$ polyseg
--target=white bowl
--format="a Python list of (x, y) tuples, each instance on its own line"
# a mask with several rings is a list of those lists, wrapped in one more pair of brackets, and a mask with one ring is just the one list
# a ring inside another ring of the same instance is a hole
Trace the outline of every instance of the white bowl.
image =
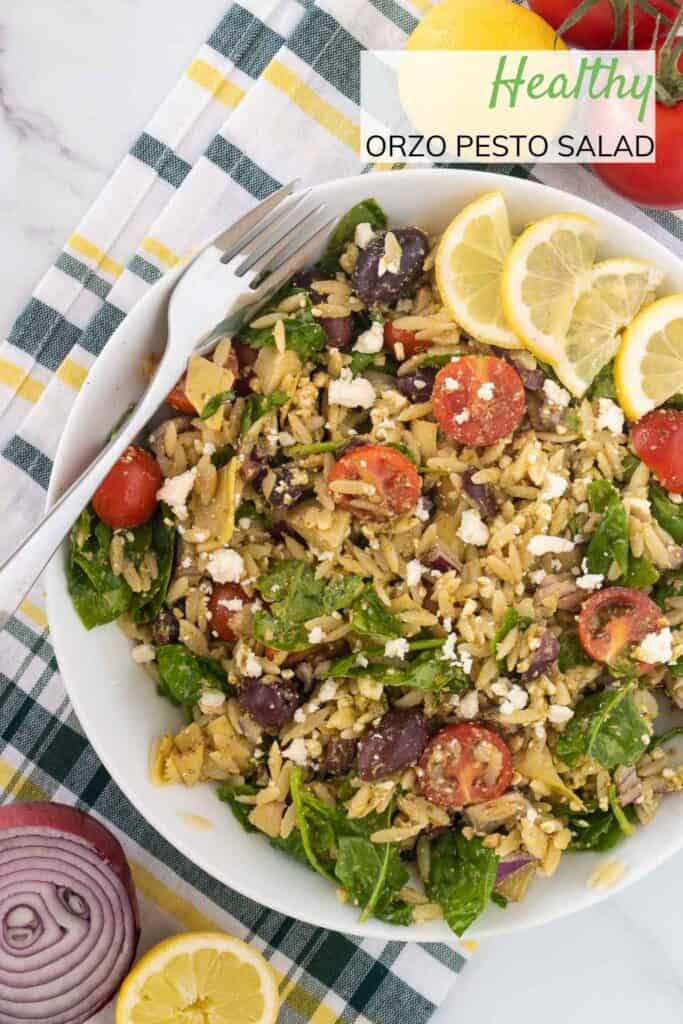
[[(49, 619), (52, 639), (68, 693), (85, 732), (112, 777), (143, 816), (184, 855), (215, 878), (265, 906), (316, 925), (344, 932), (390, 940), (452, 941), (453, 936), (441, 922), (398, 928), (373, 920), (359, 924), (357, 911), (338, 902), (332, 885), (269, 846), (264, 838), (244, 833), (228, 808), (217, 800), (213, 785), (155, 787), (149, 779), (149, 756), (153, 738), (179, 725), (180, 713), (156, 693), (145, 672), (130, 659), (130, 644), (115, 625), (86, 632), (74, 611), (67, 590), (63, 554), (52, 561), (47, 574)], [(416, 225), (439, 231), (465, 203), (487, 191), (500, 190), (505, 194), (516, 231), (530, 221), (555, 212), (575, 211), (594, 217), (602, 226), (601, 256), (627, 256), (649, 259), (666, 271), (662, 292), (683, 291), (683, 264), (660, 244), (618, 217), (576, 197), (526, 180), (474, 171), (409, 170), (334, 181), (311, 190), (314, 200), (324, 202), (335, 217), (366, 196), (377, 197), (393, 225)], [(141, 358), (163, 346), (166, 302), (173, 274), (162, 279), (133, 310), (92, 369), (74, 405), (57, 452), (48, 497), (52, 503), (94, 453), (109, 427), (141, 392)], [(492, 905), (470, 931), (476, 937), (504, 933), (545, 923), (602, 900), (607, 893), (587, 888), (587, 880), (601, 856), (583, 853), (564, 857), (556, 875), (548, 881), (538, 877), (523, 903), (509, 906), (504, 912)], [(653, 823), (622, 844), (617, 854), (627, 869), (618, 890), (646, 874), (683, 847), (683, 818), (678, 800), (665, 800)], [(187, 811), (204, 817), (214, 824), (210, 831), (200, 831), (182, 819)]]

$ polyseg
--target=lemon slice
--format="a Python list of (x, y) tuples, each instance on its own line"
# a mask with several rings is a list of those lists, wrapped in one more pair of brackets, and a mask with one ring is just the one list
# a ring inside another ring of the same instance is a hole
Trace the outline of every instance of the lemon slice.
[(614, 357), (620, 342), (619, 334), (633, 319), (644, 304), (652, 299), (663, 278), (663, 273), (653, 265), (644, 261), (622, 258), (605, 260), (595, 265), (587, 275), (584, 286), (576, 301), (567, 330), (562, 351), (552, 362), (560, 379), (573, 394), (581, 396), (604, 366)]
[(520, 348), (520, 341), (506, 324), (501, 301), (501, 278), (504, 261), (512, 245), (508, 215), (503, 195), (499, 192), (486, 194), (471, 202), (455, 217), (446, 230), (439, 244), (435, 264), (437, 285), (444, 304), (455, 321), (477, 340), (506, 348)]
[(277, 984), (274, 973), (260, 953), (236, 938), (225, 934), (204, 932), (178, 935), (155, 946), (138, 961), (121, 987), (116, 1006), (116, 1024), (167, 1024), (172, 1021), (190, 1024), (274, 1024), (279, 1008)]
[(654, 302), (641, 311), (624, 333), (615, 361), (615, 382), (620, 403), (630, 420), (636, 420), (678, 393), (683, 392), (683, 294), (675, 294)]
[(582, 290), (586, 275), (594, 263), (598, 238), (598, 225), (586, 216), (573, 214), (559, 214), (543, 218), (527, 228), (514, 244), (505, 262), (502, 279), (502, 301), (506, 320), (525, 347), (540, 359), (554, 364), (563, 354), (564, 341), (578, 297)]

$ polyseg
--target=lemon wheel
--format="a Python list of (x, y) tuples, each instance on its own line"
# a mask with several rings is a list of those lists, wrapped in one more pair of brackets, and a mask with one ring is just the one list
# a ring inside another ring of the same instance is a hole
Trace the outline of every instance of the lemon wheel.
[(630, 420), (637, 420), (678, 393), (683, 392), (683, 294), (676, 294), (658, 300), (641, 311), (624, 333), (615, 361), (615, 382), (620, 403)]

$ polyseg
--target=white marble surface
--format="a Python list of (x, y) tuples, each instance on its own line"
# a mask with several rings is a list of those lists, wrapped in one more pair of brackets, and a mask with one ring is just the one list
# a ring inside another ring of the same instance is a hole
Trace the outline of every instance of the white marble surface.
[[(0, 292), (0, 332), (4, 334), (44, 270), (201, 41), (206, 37), (224, 9), (224, 0), (24, 0), (4, 0), (0, 8), (0, 224), (5, 255)], [(595, 909), (537, 930), (485, 943), (477, 952), (433, 1024), (508, 1022), (512, 1024), (607, 1024), (640, 1024), (644, 1018), (663, 1024), (679, 1024), (683, 1018), (682, 854), (644, 881)]]

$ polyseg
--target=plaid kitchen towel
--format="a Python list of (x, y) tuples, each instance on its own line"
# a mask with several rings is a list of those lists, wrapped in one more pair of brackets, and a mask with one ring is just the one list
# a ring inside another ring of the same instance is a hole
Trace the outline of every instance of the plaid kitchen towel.
[[(198, 240), (212, 222), (226, 223), (282, 183), (298, 176), (307, 184), (357, 172), (359, 56), (362, 47), (398, 48), (430, 0), (243, 0), (232, 5), (134, 146), (37, 288), (0, 351), (0, 512), (3, 524), (3, 553), (7, 553), (41, 512), (56, 445), (76, 394), (99, 351), (141, 295)], [(282, 977), (283, 1022), (400, 1021), (422, 1024), (444, 997), (465, 960), (461, 952), (447, 946), (359, 940), (309, 927), (254, 904), (202, 873), (150, 828), (113, 784), (83, 735), (67, 700), (49, 640), (42, 593), (38, 585), (0, 636), (0, 787), (6, 799), (56, 799), (91, 809), (114, 827), (129, 854), (143, 909), (143, 946), (175, 930), (218, 927), (247, 938), (264, 951)], [(683, 220), (674, 214), (639, 209), (609, 193), (584, 167), (545, 165), (533, 172), (537, 179), (598, 200), (679, 251), (683, 250)], [(503, 172), (529, 175), (528, 168), (496, 166)], [(101, 1024), (112, 1019), (108, 1009), (96, 1018)]]

